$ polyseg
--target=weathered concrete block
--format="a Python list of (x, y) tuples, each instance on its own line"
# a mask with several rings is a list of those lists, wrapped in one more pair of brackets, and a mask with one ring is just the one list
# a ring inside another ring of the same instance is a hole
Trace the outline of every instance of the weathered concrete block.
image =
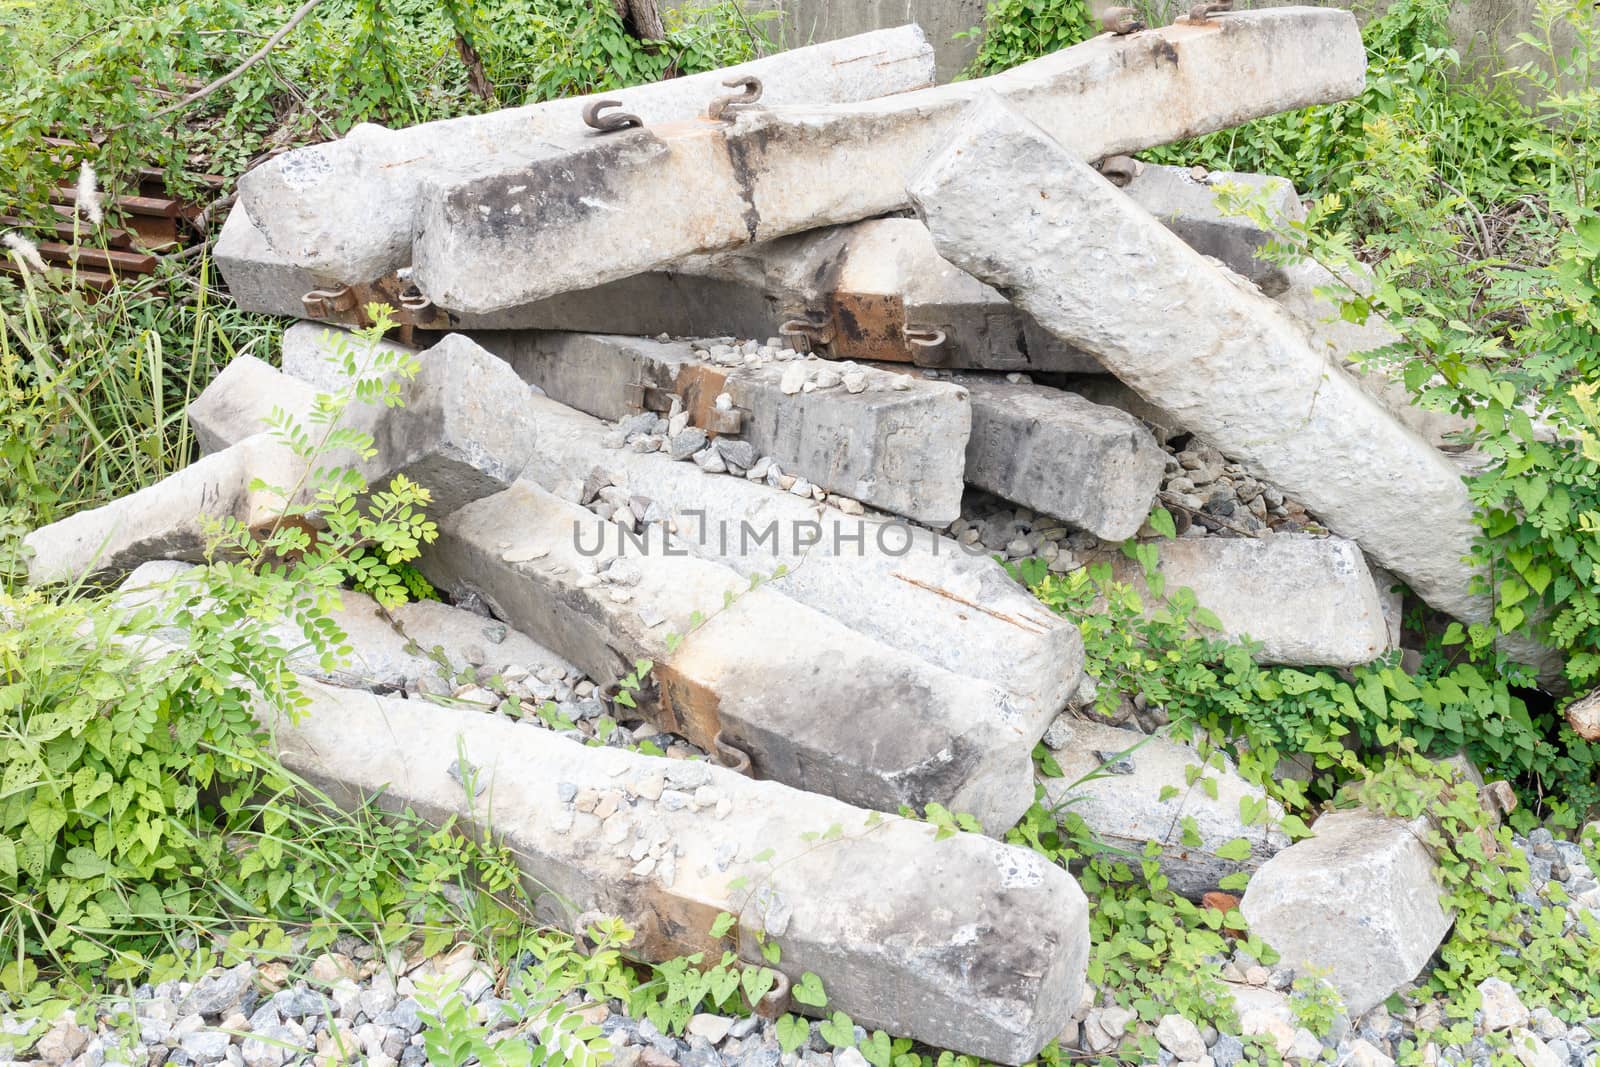
[(788, 572), (773, 581), (774, 588), (865, 635), (945, 669), (1007, 688), (1026, 706), (1039, 708), (1047, 718), (1064, 704), (1081, 679), (1082, 646), (1074, 624), (1049, 611), (1003, 571), (986, 550), (972, 550), (930, 530), (893, 520), (847, 515), (748, 479), (711, 475), (661, 454), (605, 448), (608, 424), (542, 397), (530, 405), (539, 446), (524, 476), (557, 494), (575, 484), (615, 485), (675, 527), (675, 542), (698, 556), (727, 565), (746, 577), (771, 577), (781, 566)]
[(301, 424), (314, 408), (317, 394), (316, 387), (288, 375), (253, 356), (241, 355), (234, 358), (188, 406), (186, 415), (202, 455), (217, 452), (252, 435), (268, 431), (270, 418), (275, 408)]
[[(340, 327), (308, 322), (296, 322), (286, 328), (281, 339), (281, 366), (284, 373), (314, 386), (321, 392), (336, 392), (348, 385), (349, 381), (342, 364), (342, 355), (362, 352), (361, 346), (372, 343), (362, 341), (349, 331)], [(387, 357), (402, 354), (417, 354), (417, 347), (385, 339), (375, 342), (376, 350)]]
[(885, 811), (932, 801), (975, 815), (990, 831), (1009, 827), (1033, 800), (1031, 751), (1047, 723), (1037, 707), (1026, 707), (1000, 687), (957, 676), (857, 633), (768, 587), (755, 588), (735, 571), (689, 555), (654, 526), (638, 537), (624, 535), (619, 526), (524, 482), (450, 516), (419, 563), (424, 573), (441, 589), (477, 592), (496, 614), (608, 686), (631, 672), (638, 658), (654, 660), (660, 698), (651, 712), (661, 726), (713, 751), (720, 740), (749, 754), (755, 774)]
[[(1373, 315), (1364, 323), (1352, 323), (1341, 316), (1336, 305), (1326, 292), (1347, 292), (1347, 288), (1323, 266), (1308, 259), (1283, 268), (1286, 286), (1275, 298), (1304, 328), (1313, 347), (1325, 353), (1331, 365), (1344, 367), (1365, 390), (1381, 403), (1393, 416), (1436, 447), (1461, 447), (1458, 436), (1472, 426), (1468, 419), (1452, 412), (1431, 410), (1413, 404), (1413, 393), (1379, 366), (1360, 363), (1360, 355), (1398, 343), (1402, 337), (1383, 320)], [(1367, 279), (1351, 279), (1360, 285)]]
[[(382, 792), (380, 804), (409, 807), (432, 821), (454, 818), (509, 845), (544, 916), (572, 928), (594, 912), (620, 916), (637, 932), (627, 951), (649, 962), (732, 949), (749, 962), (762, 963), (758, 931), (782, 946), (781, 970), (796, 982), (809, 970), (822, 979), (831, 1007), (849, 1013), (857, 1023), (1008, 1064), (1025, 1063), (1061, 1030), (1080, 1001), (1088, 954), (1087, 902), (1070, 875), (1030, 851), (972, 834), (939, 837), (932, 826), (869, 812), (772, 782), (756, 781), (701, 762), (671, 761), (574, 743), (539, 729), (471, 712), (310, 684), (311, 712), (297, 722), (270, 722), (283, 762), (346, 804)], [(604, 821), (569, 797), (591, 791), (617, 804)], [(724, 940), (709, 932), (722, 911), (737, 915), (738, 927)], [(475, 796), (450, 772), (464, 749)], [(814, 835), (834, 825), (840, 834), (819, 848)]]
[[(470, 339), (508, 363), (524, 380), (554, 400), (600, 419), (616, 421), (641, 412), (636, 391), (630, 394), (630, 387), (655, 388), (682, 396), (688, 392), (690, 369), (703, 365), (688, 343), (661, 342), (646, 338), (610, 335), (531, 331), (483, 331), (471, 333)], [(725, 388), (724, 379), (734, 368), (708, 368), (705, 383), (693, 382), (701, 410), (711, 407), (715, 396)], [(685, 401), (685, 409), (697, 410)]]
[(429, 489), (433, 500), (431, 514), (445, 516), (470, 502), (504, 489), (520, 475), (536, 445), (524, 409), (534, 394), (509, 367), (463, 337), (452, 334), (420, 354), (421, 370), (405, 389), (405, 405), (383, 420), (378, 436), (379, 460), (395, 457), (385, 464)]
[(33, 553), (29, 563), (29, 582), (36, 585), (123, 573), (150, 559), (201, 560), (204, 556), (208, 540), (202, 517), (233, 518), (252, 528), (281, 513), (286, 501), (274, 492), (250, 488), (255, 479), (289, 490), (300, 481), (305, 465), (269, 436), (260, 433), (222, 451), (203, 458), (163, 480), (100, 507), (83, 511), (29, 533), (24, 542)]
[[(1045, 779), (1046, 804), (1081, 817), (1100, 840), (1140, 855), (1148, 842), (1161, 843), (1160, 867), (1176, 893), (1195, 899), (1216, 888), (1223, 877), (1240, 872), (1252, 872), (1289, 845), (1288, 836), (1275, 827), (1284, 814), (1280, 804), (1267, 798), (1265, 791), (1244, 781), (1219, 752), (1208, 763), (1195, 749), (1162, 737), (1074, 719), (1065, 724), (1068, 736), (1054, 754), (1064, 777)], [(1240, 837), (1251, 840), (1251, 853), (1243, 860), (1227, 860), (1216, 854), (1221, 847)], [(1249, 826), (1241, 820), (1241, 802), (1247, 799), (1253, 804), (1266, 804), (1267, 823)], [(1197, 767), (1217, 785), (1216, 797), (1187, 777)], [(1184, 844), (1184, 822), (1190, 818), (1201, 840), (1198, 845)], [(1079, 778), (1098, 773), (1104, 776), (1077, 785)], [(1162, 799), (1163, 789), (1177, 790), (1170, 799)]]
[(1464, 562), (1477, 531), (1463, 481), (1446, 458), (1401, 424), (1310, 344), (1298, 323), (1270, 299), (1215, 268), (1058, 143), (993, 96), (974, 108), (962, 130), (916, 180), (911, 191), (943, 255), (1002, 290), (1059, 336), (1094, 353), (1109, 370), (1209, 443), (1274, 483), (1407, 582), (1434, 607), (1468, 619), (1486, 618), (1487, 604), (1467, 591), (1473, 573)]
[(317, 277), (271, 246), (242, 203), (236, 203), (224, 222), (212, 252), (213, 260), (235, 302), (242, 310), (264, 314), (299, 317), (306, 313), (302, 298), (307, 293), (320, 287)]
[[(422, 655), (447, 673), (446, 677), (456, 677), (470, 668), (497, 674), (508, 668), (522, 668), (534, 673), (549, 670), (558, 670), (569, 676), (576, 676), (577, 667), (520, 631), (478, 614), (437, 601), (418, 600), (390, 609), (388, 614), (406, 643), (406, 648)], [(345, 605), (346, 612), (354, 610), (350, 604)], [(408, 676), (407, 688), (414, 687)], [(367, 606), (357, 601), (363, 611)]]
[(1196, 251), (1219, 260), (1260, 287), (1269, 297), (1283, 293), (1291, 284), (1285, 268), (1262, 256), (1261, 249), (1275, 238), (1275, 234), (1243, 216), (1224, 213), (1218, 205), (1218, 190), (1223, 184), (1240, 188), (1253, 198), (1261, 198), (1269, 217), (1280, 224), (1304, 218), (1305, 213), (1293, 184), (1281, 177), (1237, 172), (1211, 172), (1199, 179), (1190, 167), (1147, 165), (1123, 188), (1123, 192)]
[(484, 347), (506, 359), (523, 378), (557, 400), (599, 417), (615, 420), (637, 412), (629, 397), (640, 386), (679, 394), (697, 425), (705, 426), (717, 395), (726, 392), (741, 418), (738, 435), (779, 463), (785, 473), (805, 477), (813, 484), (877, 507), (938, 526), (958, 518), (971, 411), (964, 388), (861, 367), (863, 389), (852, 393), (837, 382), (829, 388), (785, 389), (785, 376), (804, 374), (814, 387), (824, 369), (840, 377), (827, 363), (811, 360), (723, 368), (698, 358), (687, 343), (587, 334), (488, 332), (473, 335)]
[[(401, 384), (402, 406), (389, 408), (352, 401), (337, 425), (371, 434), (377, 455), (364, 459), (342, 451), (321, 462), (355, 467), (377, 489), (399, 473), (429, 489), (433, 501), (428, 510), (435, 516), (449, 514), (464, 504), (505, 488), (520, 475), (534, 449), (534, 436), (525, 407), (536, 395), (508, 366), (462, 336), (451, 335), (418, 354), (420, 367), (415, 377)], [(328, 357), (343, 343), (355, 343), (349, 334), (323, 326), (301, 323), (285, 331), (284, 364), (302, 377), (278, 371), (248, 357), (234, 362), (191, 405), (190, 415), (203, 444), (227, 447), (243, 435), (260, 431), (275, 406), (302, 415), (309, 411), (319, 391), (336, 392), (347, 384), (342, 367)]]
[(1340, 994), (1352, 1019), (1361, 1015), (1418, 975), (1451, 926), (1452, 916), (1443, 908), (1435, 865), (1412, 823), (1361, 811), (1327, 813), (1312, 826), (1316, 836), (1297, 843), (1264, 864), (1251, 879), (1240, 908), (1251, 929), (1282, 954), (1284, 964), (1297, 969), (1320, 968)]
[(999, 378), (974, 374), (956, 374), (951, 380), (969, 390), (973, 425), (966, 452), (966, 478), (971, 484), (1110, 540), (1120, 541), (1133, 536), (1148, 516), (1160, 487), (1166, 456), (1144, 425), (1136, 418), (1115, 408), (1098, 405), (1073, 393), (1040, 385), (1014, 384)]
[[(656, 507), (673, 522), (677, 541), (695, 555), (727, 565), (746, 577), (769, 577), (781, 567), (788, 569), (777, 587), (785, 594), (866, 635), (950, 671), (1005, 687), (1048, 719), (1079, 685), (1083, 649), (1074, 625), (1045, 609), (982, 550), (969, 548), (930, 530), (889, 519), (852, 516), (744, 479), (711, 475), (659, 453), (642, 453), (605, 447), (611, 427), (590, 415), (542, 396), (520, 401), (519, 410), (537, 444), (523, 475), (552, 493), (590, 483), (623, 487), (644, 512)], [(570, 364), (548, 365), (537, 371), (552, 388), (594, 400), (594, 406), (614, 417), (631, 412), (615, 400), (624, 381), (653, 380), (648, 362), (618, 362), (607, 357), (636, 351), (620, 339), (564, 335), (559, 340), (576, 356)], [(320, 378), (322, 389), (342, 388), (338, 369), (324, 358), (333, 330), (299, 323), (284, 335), (285, 365)], [(586, 389), (584, 374), (600, 383)]]
[(408, 264), (419, 186), (427, 177), (473, 169), (479, 162), (555, 136), (591, 137), (582, 119), (585, 106), (601, 96), (620, 101), (622, 110), (637, 113), (650, 124), (702, 115), (711, 99), (726, 94), (725, 79), (746, 76), (760, 77), (766, 102), (803, 105), (857, 101), (932, 85), (932, 54), (920, 28), (910, 25), (797, 49), (720, 70), (582, 97), (572, 97), (392, 131), (369, 124), (358, 125), (343, 140), (282, 153), (250, 171), (240, 181), (240, 196), (271, 247), (314, 276), (341, 283), (368, 282)]
[[(1209, 537), (1160, 541), (1158, 567), (1167, 589), (1192, 588), (1200, 605), (1215, 613), (1227, 638), (1248, 637), (1261, 643), (1257, 662), (1298, 665), (1351, 666), (1371, 661), (1395, 646), (1386, 615), (1388, 592), (1380, 589), (1359, 546), (1344, 538), (1285, 534), (1259, 538)], [(1140, 565), (1117, 552), (1105, 555), (1117, 579), (1143, 587)]]
[[(577, 672), (573, 666), (518, 631), (492, 619), (436, 601), (416, 601), (386, 610), (366, 594), (347, 590), (340, 593), (340, 603), (324, 614), (347, 635), (350, 652), (329, 669), (304, 646), (304, 635), (291, 622), (273, 626), (273, 633), (290, 653), (290, 665), (294, 672), (337, 687), (384, 692), (450, 694), (462, 673), (470, 669), (496, 674), (509, 667), (534, 672), (553, 669), (569, 675)], [(159, 606), (168, 583), (195, 569), (193, 564), (174, 561), (151, 561), (140, 565), (118, 586), (117, 599), (127, 606)]]
[(966, 390), (948, 383), (913, 379), (872, 368), (860, 368), (865, 384), (859, 393), (837, 386), (788, 394), (783, 382), (798, 364), (792, 362), (748, 368), (728, 376), (726, 389), (734, 404), (748, 413), (739, 434), (761, 453), (781, 460), (786, 473), (802, 474), (815, 484), (874, 506), (939, 527), (959, 518), (967, 442), (971, 431), (971, 408)]
[[(970, 101), (999, 92), (1084, 159), (1095, 159), (1238, 124), (1264, 114), (1351, 97), (1363, 86), (1365, 57), (1354, 19), (1343, 11), (1286, 8), (1238, 13), (1205, 23), (1181, 23), (1126, 37), (1105, 35), (991, 77), (859, 103), (807, 109), (745, 109), (727, 124), (708, 121), (647, 128), (605, 138), (566, 137), (482, 161), (463, 175), (433, 174), (418, 207), (412, 251), (415, 283), (434, 304), (455, 313), (485, 314), (662, 267), (693, 253), (715, 251), (810, 229), (889, 213), (906, 205), (905, 186), (931, 154), (945, 145)], [(1233, 87), (1226, 95), (1200, 91), (1213, 84)]]

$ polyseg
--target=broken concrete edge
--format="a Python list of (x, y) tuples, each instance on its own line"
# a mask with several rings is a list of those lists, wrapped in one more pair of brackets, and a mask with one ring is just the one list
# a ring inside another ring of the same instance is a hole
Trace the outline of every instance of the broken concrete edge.
[(288, 151), (246, 172), (240, 182), (240, 202), (255, 218), (263, 242), (274, 254), (327, 283), (365, 283), (408, 265), (413, 217), (422, 176), (437, 171), (471, 170), (476, 159), (506, 153), (508, 143), (525, 144), (552, 137), (592, 138), (584, 117), (585, 108), (603, 96), (652, 124), (702, 116), (712, 99), (726, 95), (725, 80), (749, 75), (761, 78), (764, 103), (803, 105), (858, 101), (933, 85), (933, 52), (920, 28), (913, 24), (797, 48), (717, 70), (585, 96), (563, 98), (478, 115), (442, 120), (394, 131), (363, 123), (341, 140)]
[[(305, 682), (311, 708), (293, 724), (263, 714), (283, 763), (348, 808), (373, 797), (387, 810), (408, 809), (437, 824), (453, 817), (464, 830), (510, 846), (540, 917), (567, 927), (596, 912), (621, 917), (636, 933), (628, 954), (649, 962), (734, 948), (747, 963), (764, 965), (760, 940), (775, 940), (783, 950), (777, 969), (796, 982), (808, 971), (822, 979), (830, 1008), (847, 1012), (859, 1024), (1008, 1064), (1024, 1064), (1058, 1034), (1080, 1002), (1089, 946), (1086, 898), (1069, 875), (1027, 849), (860, 809), (699, 762), (673, 761), (583, 745), (494, 717)], [(602, 821), (562, 797), (584, 789), (617, 793), (619, 810)], [(736, 939), (709, 933), (722, 912), (737, 916)]]
[(314, 387), (289, 376), (250, 354), (238, 354), (189, 404), (185, 414), (202, 456), (217, 452), (257, 433), (271, 432), (275, 414), (301, 426), (316, 405), (317, 393)]
[[(1230, 875), (1249, 874), (1291, 844), (1280, 827), (1284, 810), (1259, 787), (1246, 782), (1219, 750), (1203, 756), (1193, 746), (1163, 737), (1065, 717), (1049, 730), (1067, 734), (1050, 738), (1061, 776), (1043, 779), (1046, 806), (1081, 818), (1097, 840), (1142, 858), (1149, 843), (1161, 846), (1157, 861), (1175, 893), (1197, 900)], [(1250, 843), (1249, 852), (1241, 858), (1225, 858), (1220, 851), (1242, 837)], [(1242, 813), (1247, 805), (1260, 811), (1260, 819), (1247, 823)]]
[[(277, 490), (293, 493), (296, 486), (303, 486), (304, 463), (269, 434), (255, 434), (224, 450), (202, 458), (158, 482), (96, 508), (85, 510), (30, 532), (23, 540), (30, 553), (28, 583), (34, 586), (118, 576), (151, 559), (203, 560), (212, 537), (207, 520), (232, 519), (251, 529), (281, 513), (288, 502)], [(310, 500), (303, 487), (295, 496), (302, 503)], [(252, 487), (257, 481), (273, 489)]]
[(199, 429), (216, 444), (238, 436), (239, 440), (138, 491), (32, 531), (26, 538), (31, 585), (122, 574), (150, 559), (202, 560), (217, 533), (212, 521), (232, 519), (251, 529), (282, 515), (289, 506), (311, 505), (316, 498), (316, 468), (347, 467), (356, 470), (375, 492), (403, 475), (430, 494), (429, 513), (444, 516), (466, 503), (501, 490), (516, 480), (534, 449), (533, 434), (523, 414), (533, 394), (509, 367), (461, 337), (446, 337), (404, 390), (407, 407), (393, 408), (355, 403), (341, 418), (340, 426), (371, 433), (374, 452), (368, 457), (344, 448), (309, 458), (276, 432), (252, 432), (259, 415), (254, 405), (229, 398), (242, 378), (269, 382), (305, 402), (305, 385), (251, 362), (210, 389), (200, 408)]
[(642, 659), (651, 661), (652, 693), (639, 694), (642, 713), (709, 752), (730, 746), (743, 752), (756, 774), (886, 812), (938, 803), (950, 810), (971, 813), (989, 832), (1000, 833), (1014, 824), (1033, 801), (1033, 749), (1049, 722), (1050, 710), (867, 637), (765, 584), (753, 588), (742, 575), (672, 545), (659, 525), (637, 535), (526, 482), (463, 509), (440, 524), (439, 536), (417, 563), (440, 590), (475, 593), (500, 617), (575, 664), (600, 685), (618, 685)]
[(1147, 519), (1160, 487), (1167, 456), (1139, 420), (1115, 408), (1098, 405), (1076, 394), (1045, 386), (1009, 382), (999, 376), (967, 372), (950, 375), (950, 381), (968, 390), (972, 408), (972, 432), (966, 450), (966, 482), (1112, 542), (1133, 538)]
[[(1199, 168), (1142, 164), (1139, 173), (1121, 190), (1199, 253), (1217, 259), (1273, 297), (1291, 285), (1285, 268), (1261, 252), (1288, 224), (1305, 218), (1305, 212), (1292, 182), (1277, 176), (1221, 171), (1195, 175)], [(1247, 203), (1258, 204), (1265, 212), (1270, 224), (1264, 228), (1246, 215), (1226, 213), (1219, 202), (1220, 191), (1225, 188), (1238, 189)]]

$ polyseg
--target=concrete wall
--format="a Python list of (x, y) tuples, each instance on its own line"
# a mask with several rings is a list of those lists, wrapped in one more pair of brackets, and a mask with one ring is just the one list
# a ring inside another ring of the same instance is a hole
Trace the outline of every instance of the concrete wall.
[[(975, 54), (978, 39), (953, 36), (981, 24), (986, 0), (747, 0), (753, 8), (780, 12), (781, 17), (766, 24), (767, 33), (786, 48), (908, 22), (919, 23), (937, 52), (939, 80), (948, 81), (965, 68)], [(1515, 36), (1532, 29), (1538, 0), (1461, 0), (1453, 6), (1450, 22), (1458, 47), (1470, 68), (1491, 77), (1510, 67), (1534, 58)], [(1097, 12), (1115, 3), (1136, 6), (1157, 24), (1165, 24), (1188, 9), (1190, 0), (1089, 0), (1091, 8)], [(1315, 6), (1337, 6), (1354, 9), (1363, 20), (1385, 7), (1381, 0), (1297, 0)], [(1237, 0), (1240, 8), (1267, 6), (1291, 0)], [(1558, 46), (1571, 46), (1571, 33), (1558, 34)]]
[(941, 82), (949, 81), (970, 62), (977, 49), (977, 38), (957, 39), (952, 36), (981, 25), (987, 0), (746, 0), (752, 8), (779, 12), (781, 17), (765, 24), (767, 34), (787, 48), (910, 22), (919, 23), (936, 52), (938, 77)]

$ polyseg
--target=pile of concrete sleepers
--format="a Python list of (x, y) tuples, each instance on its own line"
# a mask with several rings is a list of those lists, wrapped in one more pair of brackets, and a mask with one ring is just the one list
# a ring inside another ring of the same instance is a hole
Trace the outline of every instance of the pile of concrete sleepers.
[[(277, 733), (286, 761), (349, 796), (377, 792), (438, 817), (457, 815), (508, 835), (557, 922), (618, 913), (641, 931), (633, 950), (653, 959), (720, 945), (709, 931), (719, 911), (739, 917), (726, 944), (756, 961), (762, 936), (783, 944), (781, 971), (822, 977), (833, 1007), (898, 1034), (1010, 1064), (1029, 1060), (1077, 1010), (1089, 947), (1086, 902), (1068, 873), (991, 837), (938, 834), (898, 813), (935, 804), (970, 814), (997, 838), (1036, 800), (1032, 753), (1043, 738), (1075, 767), (1130, 749), (1130, 773), (1096, 790), (1085, 817), (1117, 840), (1165, 840), (1180, 819), (1205, 827), (1204, 847), (1165, 850), (1174, 885), (1197, 895), (1285, 847), (1282, 835), (1238, 824), (1245, 784), (1157, 801), (1193, 751), (1071, 715), (1087, 691), (1078, 632), (1011, 579), (963, 510), (976, 494), (1039, 520), (1083, 555), (1143, 533), (1153, 505), (1175, 499), (1190, 533), (1162, 548), (1160, 565), (1272, 662), (1350, 666), (1394, 648), (1394, 577), (1443, 612), (1481, 618), (1463, 563), (1471, 508), (1449, 461), (1377, 384), (1350, 375), (1308, 277), (1266, 255), (1270, 233), (1217, 207), (1220, 186), (1246, 186), (1284, 220), (1300, 210), (1286, 181), (1099, 160), (1359, 92), (1366, 60), (1354, 20), (1339, 10), (1280, 8), (1212, 16), (1089, 41), (989, 78), (934, 87), (931, 50), (914, 26), (816, 45), (709, 74), (395, 131), (363, 125), (341, 141), (283, 153), (246, 175), (216, 252), (241, 307), (303, 320), (284, 333), (282, 368), (241, 357), (190, 408), (205, 458), (162, 483), (32, 534), (34, 581), (117, 577), (145, 561), (203, 559), (205, 515), (262, 524), (281, 503), (258, 484), (297, 485), (299, 460), (262, 427), (271, 410), (304, 414), (341, 379), (334, 353), (374, 300), (390, 304), (421, 364), (400, 408), (348, 412), (379, 443), (372, 457), (347, 457), (373, 485), (402, 472), (432, 491), (441, 535), (419, 564), (440, 591), (483, 610), (599, 696), (614, 696), (650, 660), (635, 716), (711, 757), (691, 762), (594, 747), (491, 714), (431, 704), (417, 669), (387, 688), (341, 673), (316, 683), (311, 717)], [(1255, 518), (1167, 491), (1190, 439), (1258, 480), (1304, 504), (1323, 527), (1285, 529), (1250, 495)], [(1257, 840), (1248, 859), (1225, 861), (1211, 850), (1241, 833)]]

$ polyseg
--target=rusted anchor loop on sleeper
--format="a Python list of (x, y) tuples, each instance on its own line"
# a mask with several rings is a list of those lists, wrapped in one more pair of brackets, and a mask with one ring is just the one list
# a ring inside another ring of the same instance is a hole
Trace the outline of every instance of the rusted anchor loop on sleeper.
[(800, 316), (783, 321), (778, 328), (779, 335), (785, 339), (792, 350), (799, 352), (810, 352), (815, 345), (824, 345), (830, 343), (834, 336), (834, 325), (825, 318), (802, 312)]
[(324, 319), (353, 310), (356, 306), (357, 296), (349, 285), (344, 285), (335, 289), (313, 290), (303, 295), (302, 303), (309, 317), (319, 319)]
[(721, 765), (747, 777), (752, 776), (752, 761), (748, 753), (725, 740), (723, 733), (720, 729), (713, 739), (712, 744), (718, 761)]
[(1101, 16), (1101, 30), (1120, 36), (1125, 36), (1145, 29), (1146, 25), (1133, 7), (1117, 6), (1108, 8)]
[(947, 335), (943, 330), (931, 327), (916, 327), (907, 325), (902, 332), (904, 339), (908, 346), (924, 350), (923, 358), (919, 359), (913, 357), (913, 362), (922, 365), (937, 365), (943, 362), (948, 354), (946, 348)]
[(791, 991), (792, 985), (790, 979), (782, 973), (774, 971), (775, 981), (772, 988), (750, 1007), (758, 1017), (774, 1021), (787, 1012), (791, 1005)]
[(1205, 2), (1195, 4), (1189, 10), (1186, 21), (1193, 22), (1205, 22), (1213, 15), (1230, 12), (1234, 9), (1233, 0), (1205, 0)]
[(589, 910), (578, 915), (574, 920), (572, 933), (576, 946), (580, 948), (587, 954), (592, 954), (600, 945), (591, 932), (591, 927), (603, 926), (612, 918), (599, 910)]
[(416, 285), (412, 284), (406, 286), (400, 293), (398, 299), (402, 308), (414, 312), (426, 312), (433, 308), (433, 302)]
[(750, 75), (725, 80), (722, 85), (731, 88), (743, 88), (743, 93), (721, 96), (713, 99), (707, 108), (706, 117), (713, 121), (732, 122), (734, 117), (727, 115), (727, 109), (733, 106), (754, 104), (761, 99), (763, 92), (763, 85), (758, 77)]
[(603, 99), (588, 102), (583, 108), (582, 115), (587, 126), (603, 134), (643, 126), (643, 122), (638, 116), (631, 113), (621, 112), (605, 115), (600, 114), (607, 109), (622, 106), (622, 101), (614, 99)]
[(1113, 155), (1098, 161), (1094, 166), (1102, 176), (1117, 188), (1124, 188), (1137, 176), (1140, 168), (1136, 160), (1126, 155)]

